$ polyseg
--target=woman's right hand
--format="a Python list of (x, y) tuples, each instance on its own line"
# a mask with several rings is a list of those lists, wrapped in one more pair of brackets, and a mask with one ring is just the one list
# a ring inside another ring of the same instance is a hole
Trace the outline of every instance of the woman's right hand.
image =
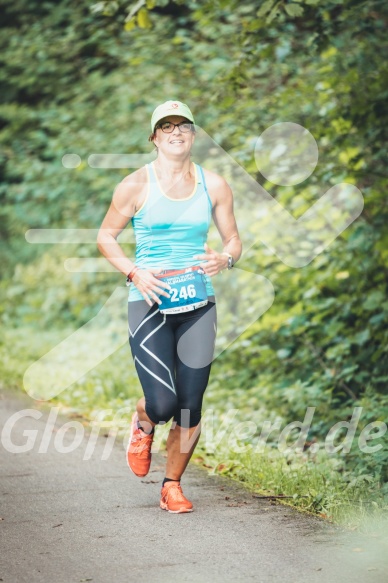
[(152, 302), (150, 298), (154, 299), (159, 305), (162, 303), (158, 295), (162, 295), (169, 298), (170, 294), (164, 290), (170, 290), (171, 286), (157, 278), (153, 275), (159, 273), (164, 270), (161, 268), (156, 268), (144, 269), (138, 268), (135, 273), (132, 280), (134, 284), (149, 305), (152, 306)]

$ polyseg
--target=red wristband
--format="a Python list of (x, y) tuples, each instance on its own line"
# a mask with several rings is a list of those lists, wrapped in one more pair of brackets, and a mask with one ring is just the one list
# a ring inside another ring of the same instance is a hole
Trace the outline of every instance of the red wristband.
[(133, 270), (127, 275), (126, 281), (126, 285), (129, 285), (133, 280), (133, 278), (136, 272), (139, 268), (140, 267), (135, 266)]

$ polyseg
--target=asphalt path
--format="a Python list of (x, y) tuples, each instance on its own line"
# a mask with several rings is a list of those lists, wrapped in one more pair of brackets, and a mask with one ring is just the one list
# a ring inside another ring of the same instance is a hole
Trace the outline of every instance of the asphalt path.
[[(65, 447), (74, 443), (74, 432), (60, 433), (68, 417), (58, 416), (53, 427), (46, 425), (51, 407), (42, 405), (22, 394), (2, 390), (0, 394), (0, 428), (4, 429), (0, 446), (0, 580), (9, 583), (75, 583), (86, 581), (97, 583), (157, 583), (185, 582), (196, 583), (252, 581), (263, 583), (386, 583), (388, 579), (387, 538), (353, 533), (288, 507), (255, 498), (240, 485), (222, 476), (209, 476), (205, 470), (190, 463), (182, 479), (183, 492), (194, 503), (194, 513), (173, 515), (159, 508), (159, 498), (165, 460), (162, 453), (154, 454), (150, 474), (139, 480), (126, 466), (124, 441), (115, 440), (107, 456), (108, 437), (98, 436), (92, 452), (84, 459), (91, 435), (87, 431), (78, 446), (67, 453), (60, 453), (55, 445), (55, 435), (59, 433)], [(10, 443), (21, 446), (30, 438), (32, 445), (27, 452), (9, 453)], [(36, 411), (36, 418), (23, 414), (12, 424), (12, 415), (25, 410)]]

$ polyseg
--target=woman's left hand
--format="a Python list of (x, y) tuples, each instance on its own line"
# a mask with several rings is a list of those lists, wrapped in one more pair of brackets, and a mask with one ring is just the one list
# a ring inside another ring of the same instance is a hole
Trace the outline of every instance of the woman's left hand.
[(228, 263), (228, 257), (226, 254), (220, 253), (212, 249), (205, 243), (205, 253), (200, 255), (195, 255), (193, 259), (203, 259), (207, 261), (199, 265), (204, 269), (205, 273), (211, 277), (215, 276), (224, 269), (227, 269)]

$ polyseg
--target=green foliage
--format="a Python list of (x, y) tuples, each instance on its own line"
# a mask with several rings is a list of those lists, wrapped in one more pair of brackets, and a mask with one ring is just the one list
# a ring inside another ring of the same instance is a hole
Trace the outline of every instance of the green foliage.
[[(152, 151), (147, 139), (150, 116), (156, 104), (174, 97), (190, 104), (200, 125), (298, 219), (331, 185), (346, 181), (359, 186), (366, 202), (362, 214), (333, 244), (303, 269), (288, 268), (261, 243), (244, 255), (239, 266), (267, 277), (275, 285), (275, 304), (215, 362), (204, 403), (222, 412), (237, 407), (243, 420), (254, 420), (256, 414), (292, 421), (302, 420), (307, 407), (316, 407), (309, 441), (322, 440), (335, 422), (349, 419), (355, 406), (364, 407), (358, 431), (374, 420), (387, 420), (387, 269), (388, 249), (386, 192), (388, 185), (386, 165), (388, 72), (386, 24), (388, 9), (383, 0), (271, 1), (258, 3), (233, 0), (172, 2), (167, 0), (89, 2), (2, 0), (0, 131), (0, 193), (2, 272), (0, 312), (3, 324), (16, 335), (3, 346), (3, 381), (20, 387), (27, 363), (38, 357), (29, 345), (37, 330), (60, 335), (89, 321), (123, 279), (116, 273), (70, 273), (63, 268), (66, 257), (98, 258), (96, 244), (51, 246), (27, 244), (24, 234), (31, 228), (99, 228), (115, 186), (131, 169), (92, 169), (87, 162), (90, 153), (146, 153)], [(355, 448), (342, 456), (337, 467), (325, 460), (322, 480), (317, 476), (320, 460), (308, 458), (314, 477), (303, 482), (299, 469), (286, 484), (280, 483), (282, 458), (271, 478), (270, 460), (261, 487), (299, 493), (311, 489), (307, 504), (316, 511), (334, 515), (338, 471), (348, 486), (349, 499), (364, 500), (367, 491), (387, 495), (388, 467), (385, 450), (366, 455)], [(308, 127), (319, 145), (320, 161), (314, 173), (302, 186), (281, 188), (265, 181), (256, 166), (252, 145), (265, 128), (280, 121), (293, 121)], [(109, 382), (110, 365), (88, 375), (80, 395), (90, 407), (99, 374), (104, 380), (104, 403), (121, 403), (141, 393), (133, 378), (130, 389)], [(247, 456), (234, 456), (226, 449), (215, 456), (214, 464), (224, 463), (223, 472), (255, 483), (260, 464)], [(77, 153), (83, 162), (75, 169), (66, 169), (61, 162), (66, 153)], [(41, 355), (52, 340), (42, 338)], [(124, 251), (133, 257), (133, 245), (125, 244)], [(78, 400), (69, 395), (67, 403), (77, 406)]]

